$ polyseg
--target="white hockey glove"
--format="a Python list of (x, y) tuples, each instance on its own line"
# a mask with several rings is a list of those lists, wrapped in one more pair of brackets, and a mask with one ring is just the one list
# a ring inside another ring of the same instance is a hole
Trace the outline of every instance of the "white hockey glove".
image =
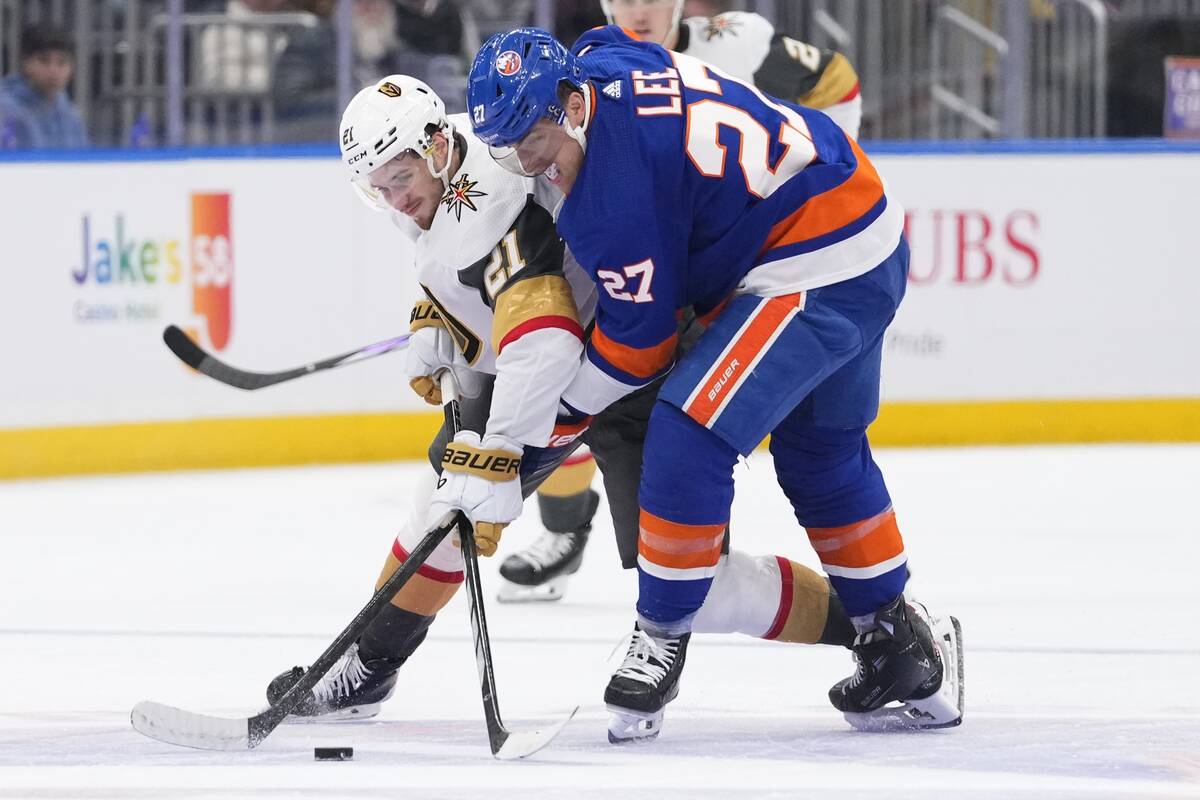
[(479, 435), (471, 431), (462, 431), (446, 446), (442, 462), (443, 471), (436, 490), (430, 502), (426, 529), (433, 529), (450, 510), (462, 509), (473, 523), (475, 543), (481, 556), (490, 556), (495, 553), (504, 527), (520, 515), (523, 501), (519, 471), (523, 449), (520, 444), (503, 436), (489, 435), (481, 442)]
[(444, 369), (452, 370), (461, 396), (470, 398), (477, 397), (481, 389), (482, 378), (469, 367), (437, 312), (428, 300), (420, 300), (415, 304), (410, 318), (412, 334), (407, 350), (405, 371), (412, 389), (430, 405), (440, 405), (442, 401), (440, 386), (436, 374)]

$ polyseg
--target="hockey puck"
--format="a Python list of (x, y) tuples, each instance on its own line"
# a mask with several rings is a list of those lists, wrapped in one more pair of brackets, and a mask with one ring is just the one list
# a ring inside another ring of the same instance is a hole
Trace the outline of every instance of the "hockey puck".
[(353, 747), (318, 747), (314, 749), (314, 759), (320, 761), (348, 761), (353, 759)]

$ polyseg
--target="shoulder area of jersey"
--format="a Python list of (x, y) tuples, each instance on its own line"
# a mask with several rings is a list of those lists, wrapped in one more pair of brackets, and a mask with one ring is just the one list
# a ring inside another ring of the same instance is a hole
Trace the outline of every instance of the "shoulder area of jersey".
[(449, 180), (442, 198), (438, 217), (446, 216), (458, 223), (470, 224), (474, 218), (494, 206), (511, 202), (515, 198), (522, 198), (534, 191), (534, 179), (517, 175), (504, 169), (492, 158), (487, 145), (477, 138), (472, 131), (468, 113), (448, 115), (448, 119), (466, 144), (466, 150), (459, 168)]
[(422, 239), (422, 248), (440, 261), (460, 269), (468, 267), (489, 252), (503, 236), (524, 206), (528, 196), (534, 193), (534, 180), (516, 175), (502, 168), (491, 156), (486, 145), (473, 135), (467, 114), (454, 114), (447, 117), (466, 145), (466, 152), (458, 169), (449, 179), (430, 229)]
[(764, 17), (758, 13), (739, 11), (730, 11), (711, 17), (688, 17), (680, 23), (688, 28), (689, 38), (689, 46), (701, 43), (716, 43), (748, 38), (755, 39), (764, 37), (769, 40), (775, 33), (774, 26)]
[(575, 55), (581, 57), (601, 47), (613, 45), (631, 45), (643, 42), (635, 34), (617, 25), (605, 25), (593, 28), (583, 33), (576, 41), (570, 51)]

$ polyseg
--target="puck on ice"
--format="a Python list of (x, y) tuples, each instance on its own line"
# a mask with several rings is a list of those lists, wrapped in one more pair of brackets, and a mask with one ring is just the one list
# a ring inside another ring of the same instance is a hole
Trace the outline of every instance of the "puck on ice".
[(353, 747), (318, 747), (314, 749), (314, 760), (337, 761), (347, 761), (353, 759)]

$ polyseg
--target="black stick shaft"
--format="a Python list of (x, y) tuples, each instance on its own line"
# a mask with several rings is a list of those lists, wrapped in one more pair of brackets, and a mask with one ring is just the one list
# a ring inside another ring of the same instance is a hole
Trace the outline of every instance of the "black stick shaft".
[(312, 688), (328, 671), (415, 573), (441, 542), (459, 522), (460, 512), (450, 521), (429, 532), (414, 549), (406, 560), (376, 592), (362, 609), (309, 668), (301, 679), (286, 692), (275, 705), (249, 719), (249, 745), (254, 747), (266, 738), (301, 701)]
[(310, 363), (300, 367), (274, 372), (259, 372), (237, 368), (225, 363), (203, 349), (181, 329), (170, 324), (163, 332), (163, 341), (176, 357), (192, 368), (213, 379), (236, 388), (251, 391), (304, 377), (313, 373), (343, 366), (407, 347), (411, 335), (407, 334), (371, 344), (328, 358)]
[[(465, 581), (483, 704), (490, 746), (494, 756), (510, 735), (501, 719), (495, 682), (493, 662), (484, 606), (484, 599), (479, 571), (477, 551), (470, 522), (463, 513), (459, 512), (460, 528), (460, 541), (464, 565)], [(461, 428), (456, 386), (447, 370), (442, 376), (441, 383), (447, 432), (451, 441)]]

